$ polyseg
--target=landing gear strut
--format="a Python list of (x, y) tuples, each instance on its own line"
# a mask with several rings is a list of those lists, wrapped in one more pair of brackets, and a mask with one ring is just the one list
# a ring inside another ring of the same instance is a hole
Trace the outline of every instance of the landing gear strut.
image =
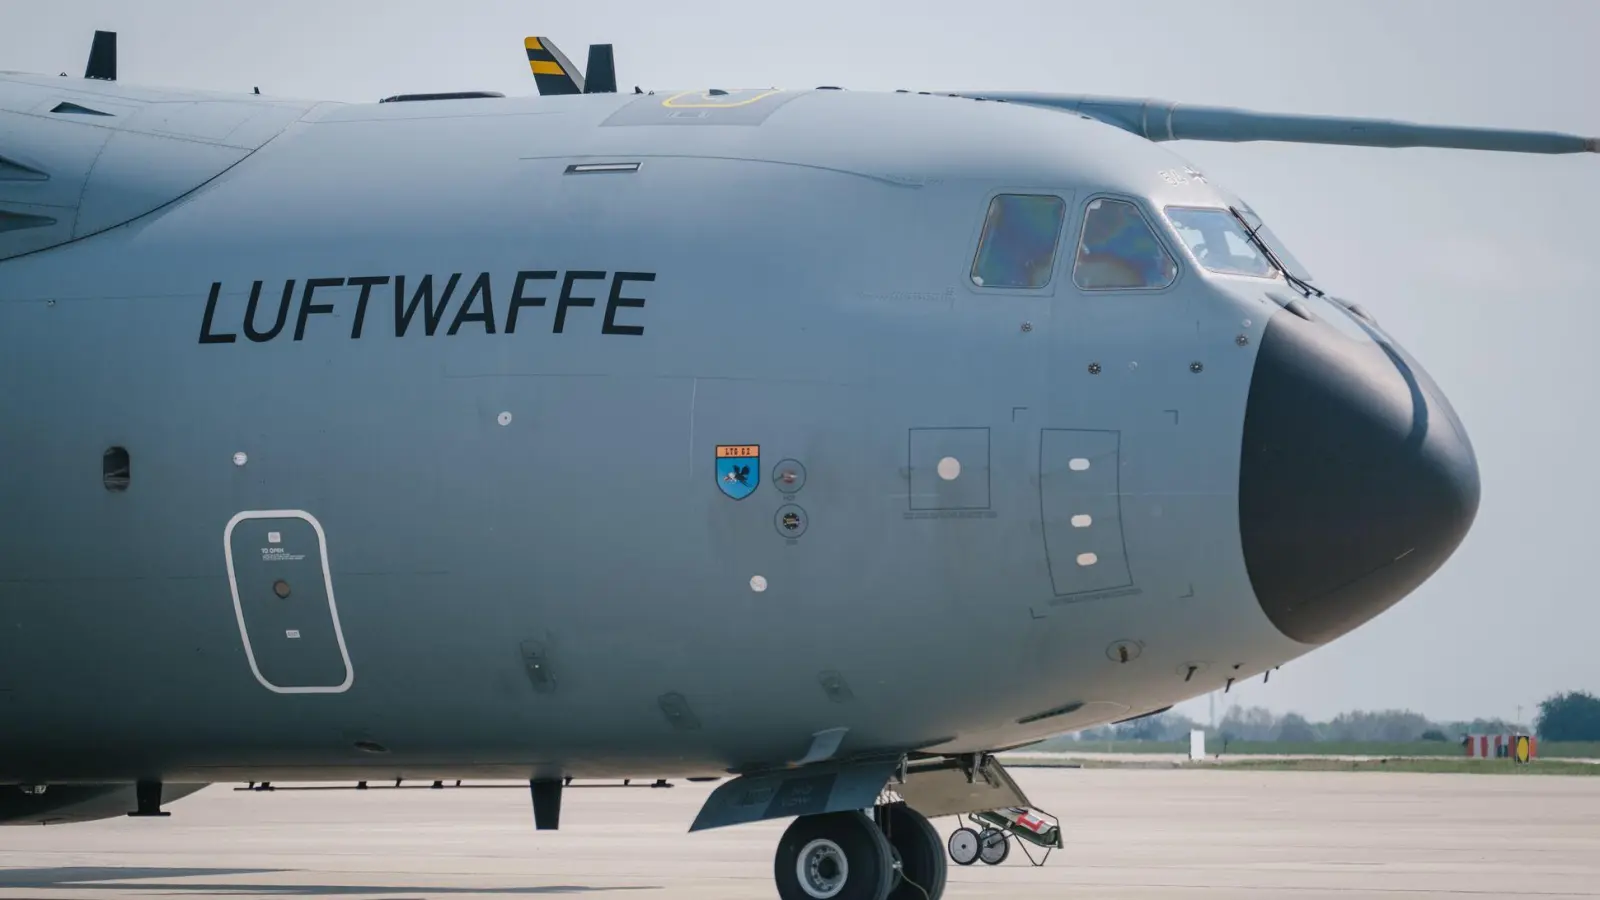
[(781, 837), (775, 856), (774, 872), (780, 898), (787, 900), (940, 900), (947, 874), (943, 847), (933, 826), (920, 814), (901, 802), (878, 807), (871, 817), (856, 810), (798, 817)]
[(154, 780), (143, 780), (136, 783), (136, 810), (127, 814), (130, 817), (170, 817), (171, 813), (160, 810), (162, 802), (163, 782)]

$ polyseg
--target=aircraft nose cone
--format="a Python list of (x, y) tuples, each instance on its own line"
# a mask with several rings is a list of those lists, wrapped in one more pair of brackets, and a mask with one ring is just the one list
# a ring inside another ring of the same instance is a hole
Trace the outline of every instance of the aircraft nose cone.
[(1447, 560), (1468, 532), (1479, 506), (1480, 486), (1476, 460), (1463, 426), (1430, 378), (1402, 350), (1379, 335), (1370, 340), (1351, 336), (1360, 332), (1284, 311), (1275, 312), (1262, 335), (1246, 408), (1240, 472), (1239, 507), (1242, 548), (1249, 577), (1263, 611), (1282, 633), (1301, 643), (1324, 644), (1378, 615), (1415, 589)]

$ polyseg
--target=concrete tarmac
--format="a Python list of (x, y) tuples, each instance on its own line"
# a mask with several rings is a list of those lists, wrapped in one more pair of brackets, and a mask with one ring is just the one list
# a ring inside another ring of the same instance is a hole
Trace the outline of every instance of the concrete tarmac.
[[(0, 829), (0, 898), (270, 897), (408, 900), (412, 898), (549, 897), (757, 900), (773, 899), (772, 851), (786, 821), (686, 834), (687, 826), (712, 786), (681, 783), (670, 789), (569, 788), (559, 832), (534, 831), (527, 789), (486, 789), (236, 792), (224, 784), (170, 805), (171, 817)], [(1034, 869), (1017, 847), (1002, 866), (952, 866), (947, 898), (1319, 898), (1600, 897), (1600, 777), (1128, 770), (1012, 769), (1033, 803), (1062, 819), (1068, 847)], [(935, 823), (946, 835), (957, 823), (947, 817)]]

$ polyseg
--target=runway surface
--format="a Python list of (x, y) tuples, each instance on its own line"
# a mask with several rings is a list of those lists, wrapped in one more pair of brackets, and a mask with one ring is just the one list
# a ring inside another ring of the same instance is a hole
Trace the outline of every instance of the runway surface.
[[(411, 898), (535, 897), (632, 898), (636, 900), (752, 900), (774, 898), (771, 855), (785, 821), (688, 834), (685, 829), (712, 785), (681, 784), (670, 789), (569, 789), (559, 832), (535, 832), (527, 790), (396, 790), (248, 793), (217, 785), (172, 805), (168, 819), (121, 819), (76, 825), (0, 829), (0, 898), (269, 897), (407, 900)], [(952, 867), (947, 898), (1263, 898), (1600, 897), (1600, 778), (1492, 775), (1013, 769), (1034, 804), (1062, 818), (1068, 847), (1034, 869), (1016, 849), (1002, 866)], [(935, 823), (948, 834), (953, 818)]]

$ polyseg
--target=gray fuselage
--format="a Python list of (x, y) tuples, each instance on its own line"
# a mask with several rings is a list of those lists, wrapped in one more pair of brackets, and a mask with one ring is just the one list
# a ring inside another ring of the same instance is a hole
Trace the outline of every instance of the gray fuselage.
[[(734, 101), (697, 93), (270, 106), (283, 126), (224, 167), (128, 221), (0, 262), (0, 716), (0, 782), (698, 775), (801, 759), (818, 731), (848, 728), (839, 752), (992, 750), (1161, 708), (1267, 671), (1375, 615), (1435, 569), (1461, 537), (1452, 530), (1400, 584), (1296, 629), (1317, 591), (1259, 597), (1242, 537), (1241, 473), (1254, 428), (1278, 427), (1253, 408), (1258, 359), (1278, 326), (1389, 368), (1375, 376), (1415, 450), (1438, 438), (1424, 411), (1459, 437), (1443, 454), (1470, 468), (1471, 448), (1438, 390), (1371, 324), (1324, 297), (1296, 301), (1285, 280), (1206, 272), (1161, 214), (1167, 204), (1224, 209), (1230, 201), (1165, 149), (1075, 114), (946, 97), (802, 90), (737, 94)], [(1179, 269), (1168, 288), (1083, 291), (1072, 273), (1087, 204), (1099, 197), (1134, 202)], [(1059, 196), (1066, 208), (1048, 284), (1029, 290), (977, 286), (970, 275), (991, 199), (1006, 193)], [(755, 490), (734, 500), (717, 474), (719, 446), (750, 448)], [(108, 449), (127, 451), (127, 489), (107, 489)], [(0, 92), (45, 97), (51, 79), (0, 79)], [(50, 118), (31, 100), (11, 105), (10, 126)], [(1281, 551), (1318, 559), (1344, 546), (1314, 539)], [(1265, 527), (1280, 537), (1299, 497), (1269, 489), (1284, 518)], [(638, 162), (637, 170), (568, 173), (568, 166)], [(122, 89), (71, 82), (82, 103)], [(128, 107), (207, 100), (141, 94)], [(1475, 467), (1454, 500), (1476, 509)], [(436, 320), (413, 302), (429, 276)], [(1311, 460), (1306, 491), (1330, 483)], [(115, 116), (74, 127), (117, 129)]]

